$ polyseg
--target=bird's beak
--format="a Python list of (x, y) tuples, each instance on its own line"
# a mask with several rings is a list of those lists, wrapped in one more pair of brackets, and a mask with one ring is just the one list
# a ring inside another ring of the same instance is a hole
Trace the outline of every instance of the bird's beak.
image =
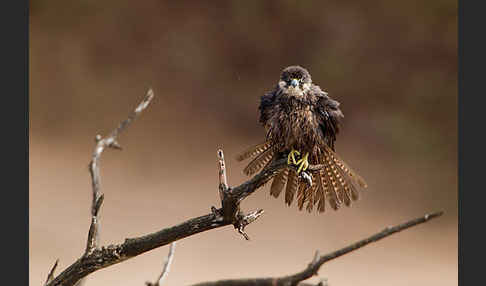
[(292, 79), (291, 82), (291, 86), (295, 88), (296, 87), (300, 84), (299, 83), (297, 79)]

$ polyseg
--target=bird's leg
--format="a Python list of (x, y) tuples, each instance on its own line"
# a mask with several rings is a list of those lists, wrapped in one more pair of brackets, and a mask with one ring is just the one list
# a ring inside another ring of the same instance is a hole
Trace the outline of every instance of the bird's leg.
[(306, 153), (302, 158), (295, 163), (295, 165), (300, 165), (297, 171), (297, 175), (298, 174), (302, 171), (305, 171), (309, 166), (308, 158), (309, 154), (310, 153)]
[(288, 156), (288, 160), (287, 161), (288, 165), (295, 164), (293, 165), (297, 165), (298, 164), (296, 158), (295, 160), (295, 155), (300, 155), (300, 152), (299, 152), (294, 149), (292, 149), (289, 154)]

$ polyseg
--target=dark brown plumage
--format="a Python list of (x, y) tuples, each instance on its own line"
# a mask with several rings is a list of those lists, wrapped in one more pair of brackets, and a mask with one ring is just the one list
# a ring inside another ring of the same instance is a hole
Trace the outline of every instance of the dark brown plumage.
[(305, 206), (310, 213), (315, 205), (320, 213), (325, 211), (326, 200), (335, 211), (343, 204), (349, 206), (351, 201), (359, 199), (359, 188), (367, 187), (365, 181), (342, 161), (335, 152), (335, 142), (340, 126), (340, 121), (343, 115), (339, 107), (339, 102), (330, 98), (320, 87), (314, 84), (308, 71), (300, 66), (290, 66), (283, 70), (279, 81), (273, 91), (262, 96), (259, 108), (260, 114), (260, 122), (265, 128), (267, 132), (265, 142), (251, 147), (237, 157), (238, 161), (253, 158), (244, 170), (245, 174), (251, 175), (270, 163), (276, 158), (287, 156), (293, 150), (300, 152), (300, 159), (308, 152), (308, 163), (313, 164), (321, 164), (325, 165), (324, 169), (310, 173), (313, 183), (310, 187), (293, 168), (286, 168), (274, 177), (270, 190), (270, 194), (277, 198), (285, 187), (285, 203), (291, 205), (295, 196), (300, 210)]

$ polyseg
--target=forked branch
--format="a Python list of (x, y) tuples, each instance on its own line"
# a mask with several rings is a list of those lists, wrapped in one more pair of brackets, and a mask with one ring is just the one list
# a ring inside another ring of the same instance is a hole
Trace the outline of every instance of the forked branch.
[(101, 192), (100, 187), (100, 168), (99, 166), (101, 155), (105, 148), (121, 149), (120, 145), (117, 141), (119, 134), (125, 130), (131, 122), (133, 122), (138, 115), (148, 106), (154, 97), (153, 89), (149, 89), (141, 103), (137, 107), (129, 116), (127, 119), (120, 123), (118, 127), (112, 131), (110, 135), (104, 138), (102, 138), (99, 134), (95, 136), (96, 145), (92, 155), (92, 159), (89, 164), (89, 168), (92, 181), (92, 204), (91, 209), (92, 219), (88, 235), (87, 244), (85, 252), (85, 256), (91, 254), (94, 250), (98, 248), (100, 227), (99, 216), (98, 217), (99, 211), (103, 202), (104, 196)]

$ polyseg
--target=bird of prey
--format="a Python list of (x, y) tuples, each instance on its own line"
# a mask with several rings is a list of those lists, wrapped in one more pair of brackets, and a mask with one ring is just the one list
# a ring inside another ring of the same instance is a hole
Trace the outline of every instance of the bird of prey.
[[(277, 198), (285, 187), (285, 203), (290, 206), (296, 193), (298, 206), (301, 211), (305, 203), (308, 212), (312, 211), (315, 205), (318, 212), (325, 212), (326, 200), (335, 211), (343, 204), (349, 206), (352, 200), (357, 200), (359, 196), (359, 189), (367, 187), (365, 181), (350, 168), (335, 152), (335, 143), (343, 114), (339, 107), (339, 102), (329, 97), (327, 92), (323, 91), (318, 85), (313, 84), (311, 76), (307, 70), (300, 66), (289, 66), (282, 71), (279, 81), (273, 90), (261, 97), (259, 109), (260, 113), (260, 122), (266, 129), (266, 137), (263, 143), (250, 147), (237, 157), (238, 161), (253, 158), (244, 170), (245, 174), (251, 175), (268, 165), (274, 160), (287, 157), (288, 167), (283, 169), (274, 177), (270, 190), (270, 194)], [(324, 166), (320, 169), (315, 171), (307, 171), (309, 164)], [(307, 183), (303, 178), (303, 174), (312, 179), (312, 184)]]

